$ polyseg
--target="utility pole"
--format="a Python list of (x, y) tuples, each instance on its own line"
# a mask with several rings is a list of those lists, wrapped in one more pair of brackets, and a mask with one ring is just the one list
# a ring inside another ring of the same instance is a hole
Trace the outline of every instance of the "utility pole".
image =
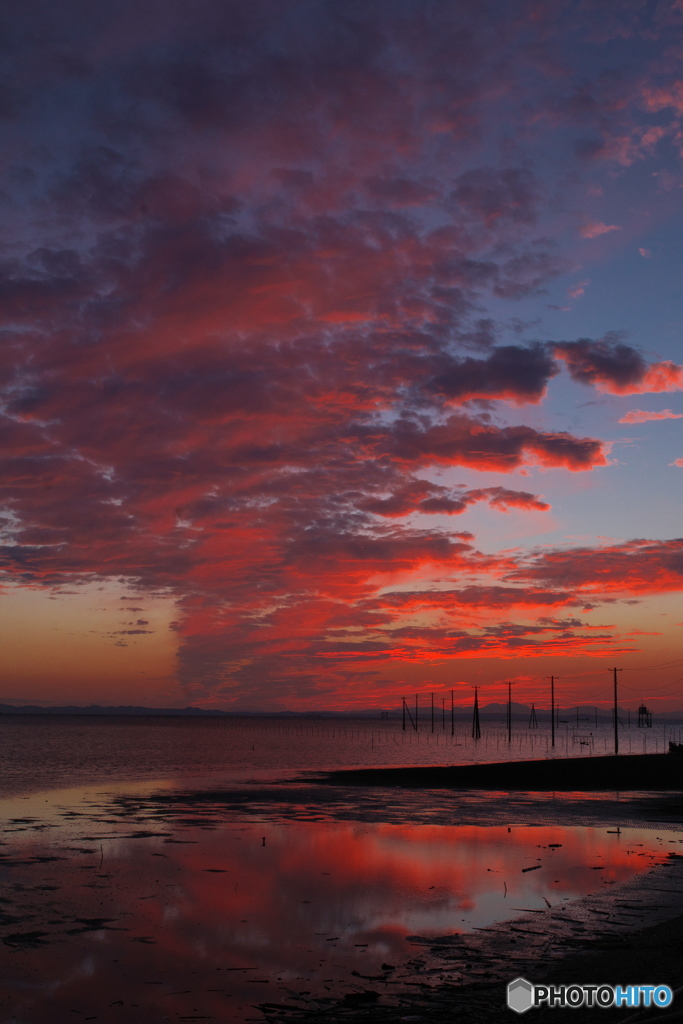
[(472, 734), (473, 738), (478, 739), (481, 737), (478, 700), (478, 686), (474, 686), (475, 693), (474, 702), (473, 719)]
[[(412, 728), (417, 732), (417, 717), (414, 721), (405, 699), (406, 698), (402, 698), (403, 712), (403, 729), (405, 732), (406, 726), (406, 715), (410, 723)], [(416, 702), (416, 714), (417, 712), (417, 700)]]
[(451, 736), (454, 736), (454, 692), (451, 688)]
[(617, 673), (622, 670), (615, 667), (613, 671), (614, 707), (613, 711), (614, 717), (614, 752), (616, 756), (619, 752), (618, 729), (617, 697), (618, 679)]
[(434, 733), (434, 695), (432, 691), (431, 696), (431, 732)]
[(555, 711), (554, 688), (555, 677), (551, 675), (550, 679), (551, 683), (551, 746), (555, 747)]
[(512, 722), (511, 699), (511, 682), (507, 682), (508, 690), (507, 716), (508, 743), (511, 743)]

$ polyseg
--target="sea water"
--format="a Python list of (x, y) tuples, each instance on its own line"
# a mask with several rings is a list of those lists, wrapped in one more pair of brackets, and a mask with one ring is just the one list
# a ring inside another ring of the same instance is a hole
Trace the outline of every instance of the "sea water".
[[(267, 717), (206, 718), (139, 716), (58, 716), (0, 715), (0, 795), (33, 791), (99, 780), (123, 780), (207, 774), (234, 778), (256, 774), (263, 779), (339, 768), (460, 764), (609, 754), (614, 752), (614, 731), (606, 724), (562, 722), (556, 729), (554, 747), (549, 728), (529, 729), (515, 722), (510, 736), (502, 723), (483, 723), (481, 738), (474, 740), (469, 723), (455, 722), (452, 733), (449, 715), (437, 714), (432, 731), (429, 717), (415, 729), (403, 729), (401, 720), (343, 719), (328, 720), (271, 718)], [(623, 754), (666, 752), (669, 740), (680, 741), (683, 730), (679, 724), (643, 729), (634, 727), (620, 729), (620, 750)]]

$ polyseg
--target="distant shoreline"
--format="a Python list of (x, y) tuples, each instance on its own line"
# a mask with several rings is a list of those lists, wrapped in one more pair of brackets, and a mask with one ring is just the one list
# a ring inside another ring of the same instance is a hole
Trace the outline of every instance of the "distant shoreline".
[[(370, 708), (345, 711), (238, 710), (210, 709), (188, 706), (182, 708), (172, 707), (167, 708), (138, 706), (13, 704), (9, 702), (0, 702), (0, 716), (80, 716), (84, 717), (125, 716), (247, 718), (334, 721), (341, 719), (361, 721), (366, 725), (376, 724), (379, 729), (388, 721), (395, 725), (401, 721), (401, 709), (394, 707), (382, 709)], [(557, 708), (558, 715), (569, 716), (560, 720), (559, 725), (580, 728), (589, 733), (596, 727), (600, 728), (613, 723), (612, 714), (600, 711), (588, 718), (584, 717), (575, 722), (575, 708)], [(495, 727), (505, 726), (507, 719), (505, 705), (491, 704), (480, 707), (480, 723)], [(450, 709), (445, 712), (446, 727), (442, 726), (442, 714), (440, 710), (435, 714), (436, 728), (431, 730), (428, 712), (421, 717), (419, 734), (436, 733), (449, 735), (451, 727)], [(515, 732), (529, 732), (528, 724), (530, 709), (523, 705), (513, 705), (512, 720)], [(677, 711), (657, 712), (655, 724), (661, 726), (683, 724), (683, 710)], [(472, 725), (471, 709), (456, 708), (452, 720), (459, 727)], [(537, 710), (537, 721), (540, 728), (550, 729), (550, 712)], [(621, 727), (627, 732), (630, 726), (625, 723), (629, 712), (619, 708)], [(412, 727), (407, 731), (413, 733)]]
[(504, 791), (594, 791), (683, 790), (683, 757), (666, 754), (619, 755), (505, 762), (450, 766), (346, 769), (326, 772), (317, 780), (324, 784), (352, 786), (384, 786), (388, 787), (474, 789)]

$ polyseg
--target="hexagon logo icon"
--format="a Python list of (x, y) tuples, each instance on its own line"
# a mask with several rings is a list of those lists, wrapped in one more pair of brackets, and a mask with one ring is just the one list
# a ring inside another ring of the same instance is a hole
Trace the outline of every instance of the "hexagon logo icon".
[(517, 978), (507, 985), (507, 1006), (517, 1013), (521, 1014), (532, 1008), (534, 1001), (534, 986), (524, 978)]

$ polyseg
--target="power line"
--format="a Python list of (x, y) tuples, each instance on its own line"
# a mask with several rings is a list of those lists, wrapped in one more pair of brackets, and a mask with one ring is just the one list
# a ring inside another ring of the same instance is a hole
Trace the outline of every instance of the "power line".
[(678, 664), (683, 663), (683, 659), (675, 659), (673, 661), (652, 666), (642, 666), (632, 667), (619, 670), (622, 671), (631, 671), (650, 670), (669, 667)]
[[(626, 684), (621, 684), (624, 688), (633, 692), (642, 692), (647, 691), (647, 695), (662, 693), (678, 692), (682, 688), (677, 684), (680, 684), (681, 680), (680, 678), (673, 683), (667, 685), (667, 686), (651, 689), (644, 684), (640, 686), (629, 686)], [(678, 686), (678, 691), (674, 688)]]
[[(620, 669), (620, 671), (636, 672), (639, 671), (650, 671), (658, 669), (662, 669), (674, 666), (678, 664), (683, 664), (683, 659), (679, 658), (671, 661), (654, 665), (634, 666)], [(595, 676), (600, 676), (603, 672), (586, 672), (562, 677), (566, 680), (589, 678)]]

